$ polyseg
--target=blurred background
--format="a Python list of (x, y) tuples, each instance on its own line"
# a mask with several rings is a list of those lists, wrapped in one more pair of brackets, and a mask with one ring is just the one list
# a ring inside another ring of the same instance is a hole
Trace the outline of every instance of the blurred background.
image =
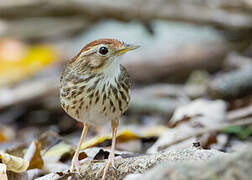
[[(252, 0), (246, 0), (107, 0), (1, 0), (0, 5), (0, 150), (22, 157), (25, 151), (34, 140), (40, 144), (40, 150), (44, 152), (43, 156), (45, 165), (45, 154), (59, 144), (64, 144), (54, 151), (61, 158), (65, 158), (62, 162), (70, 159), (62, 155), (68, 154), (72, 155), (72, 148), (66, 148), (77, 144), (81, 133), (82, 125), (68, 116), (59, 105), (59, 82), (60, 74), (66, 63), (79, 52), (82, 47), (89, 42), (99, 38), (115, 38), (130, 44), (140, 45), (141, 48), (124, 56), (121, 63), (128, 69), (133, 83), (130, 108), (121, 121), (119, 130), (122, 134), (116, 149), (135, 153), (152, 153), (160, 150), (190, 147), (195, 143), (205, 149), (215, 149), (226, 152), (235, 152), (252, 141), (252, 122), (249, 118), (252, 114)], [(106, 135), (111, 131), (109, 123), (106, 127), (92, 127), (88, 134), (88, 139), (102, 136), (106, 138), (96, 140), (94, 144), (86, 144), (85, 147), (106, 147), (110, 145), (110, 139)], [(209, 130), (196, 137), (190, 135), (203, 129)], [(178, 138), (183, 138), (189, 136), (186, 140), (177, 142)]]

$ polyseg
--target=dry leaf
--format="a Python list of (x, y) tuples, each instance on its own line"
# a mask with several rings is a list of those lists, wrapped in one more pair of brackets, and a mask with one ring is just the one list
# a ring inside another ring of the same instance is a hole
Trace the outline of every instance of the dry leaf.
[(43, 157), (46, 159), (50, 158), (52, 160), (50, 161), (56, 162), (62, 158), (64, 158), (63, 155), (64, 157), (67, 153), (67, 155), (72, 156), (70, 155), (73, 150), (73, 147), (70, 145), (63, 142), (60, 143), (52, 147), (45, 153)]
[(143, 140), (139, 139), (135, 139), (137, 140), (133, 140), (122, 143), (119, 144), (119, 143), (116, 145), (117, 149), (125, 151), (137, 153), (141, 153), (144, 149), (145, 151), (145, 146)]
[(162, 135), (167, 129), (167, 127), (162, 125), (158, 125), (154, 126), (144, 127), (143, 131), (142, 129), (142, 133), (141, 137), (145, 138), (154, 137), (158, 137)]
[[(84, 149), (96, 146), (99, 144), (103, 143), (105, 141), (111, 140), (112, 138), (112, 136), (110, 135), (106, 136), (103, 136), (91, 138), (91, 139), (83, 143), (82, 147), (80, 148), (83, 149)], [(121, 132), (117, 134), (117, 142), (124, 142), (130, 140), (136, 139), (140, 137), (139, 136), (127, 130), (125, 130), (121, 131)]]
[(41, 145), (39, 141), (36, 140), (32, 142), (27, 151), (24, 157), (25, 160), (29, 161), (30, 164), (29, 165), (28, 169), (36, 169), (34, 168), (42, 169), (44, 164), (43, 160), (41, 156), (40, 151)]
[(15, 133), (13, 129), (9, 127), (1, 125), (0, 130), (0, 143), (7, 142), (13, 139), (14, 139), (15, 135)]
[(0, 86), (7, 85), (13, 83), (23, 80), (33, 75), (44, 68), (46, 66), (57, 60), (57, 54), (51, 46), (47, 45), (36, 45), (31, 47), (27, 46), (21, 42), (14, 40), (4, 40), (0, 42)]
[[(155, 137), (159, 137), (167, 128), (163, 126), (151, 126), (153, 127), (142, 128), (141, 130), (137, 129), (138, 131), (139, 132), (135, 133), (129, 130), (124, 130), (120, 131), (117, 135), (117, 141), (118, 143), (122, 143), (134, 140), (140, 140), (143, 138)], [(69, 158), (74, 151), (73, 146), (65, 143), (66, 142), (62, 142), (52, 147), (46, 152), (44, 156), (44, 160), (48, 161), (49, 158), (52, 162), (56, 162), (62, 159), (62, 157), (65, 161), (65, 157)], [(109, 135), (105, 136), (94, 137), (84, 142), (82, 146), (82, 149), (87, 149), (96, 146), (108, 146), (111, 144), (111, 140), (112, 138), (110, 133)], [(84, 151), (83, 157), (78, 157), (81, 159), (79, 160), (86, 158), (86, 156), (91, 157), (94, 155), (86, 154), (86, 150), (84, 154)], [(43, 137), (48, 137), (48, 135), (47, 135)]]
[(6, 172), (6, 165), (1, 163), (0, 164), (0, 180), (8, 180)]
[(198, 99), (186, 105), (181, 106), (176, 109), (170, 121), (171, 124), (178, 124), (182, 123), (186, 120), (187, 120), (194, 126), (198, 125), (199, 126), (209, 127), (213, 127), (220, 123), (222, 123), (226, 118), (226, 106), (225, 102), (221, 100), (217, 100), (213, 101), (204, 99)]
[(27, 170), (28, 166), (29, 166), (29, 162), (21, 158), (10, 155), (9, 154), (0, 152), (0, 162), (1, 162), (6, 165), (7, 169), (7, 170), (12, 171), (18, 173), (25, 172), (23, 171)]
[(59, 161), (63, 162), (71, 159), (71, 155), (74, 149), (73, 145), (69, 142), (61, 137), (55, 132), (51, 131), (46, 131), (40, 136), (39, 141), (41, 144), (42, 153), (41, 153), (43, 157), (44, 163), (45, 164), (49, 161), (53, 163), (57, 163)]
[[(166, 132), (164, 132), (162, 136), (160, 136), (158, 140), (154, 143), (152, 147), (148, 149), (147, 153), (154, 153), (158, 152), (158, 147), (162, 146), (163, 145), (168, 144), (172, 142), (176, 142), (176, 140), (186, 136), (189, 134), (193, 133), (195, 130), (193, 127), (189, 126), (186, 124), (182, 124), (174, 128), (167, 128)], [(179, 142), (169, 147), (169, 150), (173, 149), (182, 149), (193, 146), (192, 145), (194, 141), (195, 142), (198, 140), (195, 138), (191, 138), (187, 140), (182, 142)]]
[(7, 141), (5, 136), (3, 132), (0, 132), (0, 143), (6, 142)]
[(199, 137), (193, 137), (181, 142), (176, 140), (189, 136), (194, 133), (198, 129), (205, 127), (209, 128), (214, 127), (218, 124), (223, 123), (226, 118), (226, 106), (225, 102), (221, 100), (217, 100), (213, 101), (202, 99), (198, 99), (186, 105), (181, 106), (176, 109), (169, 123), (174, 127), (166, 130), (166, 131), (158, 140), (147, 152), (152, 153), (158, 152), (158, 148), (162, 146), (172, 144), (164, 150), (176, 149), (180, 149), (184, 148), (191, 147), (194, 142), (200, 142), (201, 147), (208, 148), (211, 144), (216, 143), (216, 134), (212, 133), (207, 133)]
[(9, 149), (6, 149), (5, 152), (9, 154), (14, 156), (23, 158), (24, 157), (24, 153), (26, 152), (24, 152), (27, 147), (27, 145), (25, 144), (19, 144), (15, 146), (14, 146)]
[(2, 39), (0, 42), (0, 60), (3, 61), (7, 61), (11, 62), (18, 61), (20, 59), (24, 58), (27, 54), (27, 49), (28, 49), (26, 45), (20, 41), (12, 39), (9, 39), (5, 38), (7, 39)]
[[(121, 143), (126, 142), (132, 140), (144, 138), (153, 137), (158, 137), (164, 132), (166, 128), (163, 126), (156, 126), (154, 127), (148, 127), (143, 129), (137, 133), (135, 133), (129, 130), (123, 130), (118, 133), (116, 139), (118, 143)], [(108, 136), (103, 136), (91, 138), (91, 139), (84, 142), (81, 148), (82, 149), (84, 149), (96, 146), (107, 141), (111, 141), (112, 137), (111, 135), (106, 135)]]
[(68, 164), (59, 162), (46, 162), (45, 160), (45, 164), (43, 170), (45, 170), (47, 172), (58, 172), (66, 170), (70, 168)]

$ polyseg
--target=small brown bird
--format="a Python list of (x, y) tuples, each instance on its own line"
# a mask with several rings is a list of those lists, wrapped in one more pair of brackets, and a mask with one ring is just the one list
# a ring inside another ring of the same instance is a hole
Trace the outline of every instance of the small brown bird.
[(60, 101), (63, 108), (71, 117), (83, 123), (84, 125), (80, 140), (72, 161), (71, 171), (73, 172), (79, 169), (79, 163), (78, 158), (81, 146), (87, 133), (89, 125), (95, 126), (104, 124), (110, 121), (112, 128), (112, 144), (110, 154), (107, 162), (105, 166), (102, 179), (105, 179), (108, 170), (110, 165), (114, 166), (114, 154), (116, 139), (117, 128), (119, 123), (119, 119), (126, 110), (127, 110), (130, 99), (129, 93), (130, 85), (130, 78), (125, 68), (119, 63), (119, 57), (126, 52), (138, 48), (138, 46), (129, 45), (114, 39), (98, 39), (86, 45), (67, 65), (62, 74), (60, 82)]

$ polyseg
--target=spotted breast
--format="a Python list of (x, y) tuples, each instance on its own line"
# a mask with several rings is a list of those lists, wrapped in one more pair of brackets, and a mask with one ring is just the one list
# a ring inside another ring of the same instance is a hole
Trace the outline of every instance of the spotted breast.
[(129, 94), (130, 84), (130, 79), (128, 74), (125, 68), (119, 64), (115, 63), (110, 66), (110, 69), (99, 73), (85, 74), (76, 74), (76, 72), (71, 73), (69, 69), (66, 68), (62, 76), (60, 83), (61, 83), (60, 98), (61, 104), (63, 108), (70, 116), (79, 121), (93, 125), (102, 125), (105, 123), (118, 118), (127, 110), (130, 98)]

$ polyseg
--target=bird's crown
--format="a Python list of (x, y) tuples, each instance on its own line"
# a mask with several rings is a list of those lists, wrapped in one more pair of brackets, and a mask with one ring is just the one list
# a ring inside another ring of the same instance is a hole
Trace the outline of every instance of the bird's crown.
[(140, 46), (137, 46), (129, 45), (121, 41), (114, 39), (99, 39), (89, 43), (81, 49), (77, 56), (76, 56), (71, 60), (70, 64), (74, 66), (78, 66), (78, 69), (84, 70), (99, 71), (107, 67), (116, 59), (118, 59), (116, 57), (120, 56), (126, 52), (137, 48)]

